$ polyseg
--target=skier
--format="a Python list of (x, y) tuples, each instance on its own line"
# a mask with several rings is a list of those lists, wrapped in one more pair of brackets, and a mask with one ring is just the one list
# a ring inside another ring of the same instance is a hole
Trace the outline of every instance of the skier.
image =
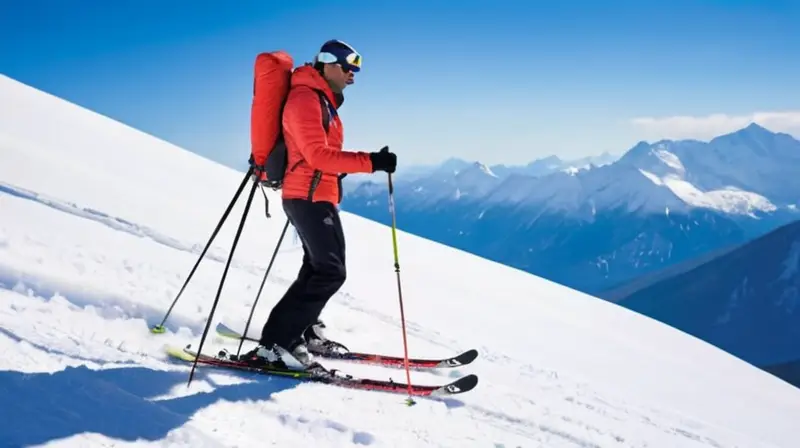
[[(326, 327), (319, 317), (327, 302), (340, 288), (346, 279), (345, 242), (338, 207), (342, 198), (341, 178), (348, 173), (395, 172), (397, 156), (385, 147), (379, 151), (368, 153), (343, 150), (343, 127), (337, 111), (344, 101), (343, 89), (354, 82), (354, 73), (360, 70), (362, 57), (353, 47), (339, 40), (330, 40), (322, 45), (312, 63), (298, 68), (291, 74), (291, 86), (283, 111), (282, 128), (287, 150), (287, 166), (282, 191), (282, 205), (287, 217), (296, 230), (304, 251), (302, 263), (296, 279), (272, 310), (264, 326), (258, 346), (241, 357), (254, 365), (263, 364), (299, 370), (308, 370), (318, 366), (312, 354), (347, 351), (343, 345), (325, 338), (322, 330)], [(330, 119), (327, 130), (320, 117), (327, 105)], [(322, 101), (318, 92), (323, 92)]]

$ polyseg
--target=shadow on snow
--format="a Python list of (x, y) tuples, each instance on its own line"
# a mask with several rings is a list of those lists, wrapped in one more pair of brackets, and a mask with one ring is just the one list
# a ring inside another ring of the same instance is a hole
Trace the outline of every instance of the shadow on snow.
[[(81, 365), (53, 373), (28, 373), (13, 371), (0, 371), (0, 396), (4, 397), (0, 412), (2, 427), (0, 438), (6, 446), (22, 446), (37, 445), (83, 433), (98, 433), (112, 438), (130, 441), (141, 439), (152, 441), (163, 439), (172, 430), (182, 426), (198, 411), (220, 400), (235, 401), (269, 400), (273, 394), (296, 386), (298, 381), (287, 378), (259, 378), (252, 382), (229, 385), (215, 385), (214, 391), (158, 400), (151, 399), (168, 393), (176, 386), (185, 386), (188, 376), (186, 371), (162, 371), (141, 367), (128, 367), (94, 370)], [(210, 381), (199, 369), (195, 381), (203, 380)]]

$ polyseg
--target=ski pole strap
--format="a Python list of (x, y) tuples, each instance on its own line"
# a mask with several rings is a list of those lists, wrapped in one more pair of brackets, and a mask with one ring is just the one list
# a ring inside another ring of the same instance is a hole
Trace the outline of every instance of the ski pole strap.
[(269, 212), (269, 201), (263, 185), (263, 183), (259, 183), (260, 187), (261, 190), (264, 197), (265, 205), (265, 213), (267, 218), (271, 218), (271, 216)]

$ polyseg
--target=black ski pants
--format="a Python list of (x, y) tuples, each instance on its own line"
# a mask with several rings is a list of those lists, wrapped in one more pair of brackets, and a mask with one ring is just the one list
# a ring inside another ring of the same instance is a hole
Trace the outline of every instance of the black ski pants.
[(346, 279), (345, 256), (345, 241), (338, 210), (331, 202), (313, 202), (302, 199), (288, 199), (282, 201), (284, 210), (288, 218), (297, 231), (304, 253), (301, 267), (296, 279), (272, 310), (262, 330), (261, 343), (265, 345), (275, 344), (290, 350), (299, 339), (305, 328), (316, 322), (329, 299), (340, 289)]

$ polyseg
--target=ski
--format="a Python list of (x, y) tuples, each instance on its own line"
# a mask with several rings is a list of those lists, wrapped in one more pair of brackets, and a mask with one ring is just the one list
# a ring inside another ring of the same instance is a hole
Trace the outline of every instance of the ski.
[[(165, 350), (168, 355), (179, 360), (191, 363), (197, 358), (198, 365), (202, 365), (266, 375), (278, 376), (348, 388), (402, 394), (409, 394), (409, 389), (407, 384), (395, 382), (391, 380), (381, 380), (366, 378), (360, 378), (345, 374), (337, 370), (311, 371), (299, 371), (287, 369), (253, 366), (244, 362), (229, 360), (226, 355), (214, 356), (203, 354), (199, 354), (189, 346), (182, 348), (174, 346), (166, 346)], [(411, 395), (432, 397), (457, 395), (470, 391), (476, 387), (478, 382), (478, 377), (472, 373), (447, 384), (433, 385), (411, 384)]]
[[(372, 353), (368, 353), (348, 351), (347, 353), (339, 354), (313, 354), (318, 357), (335, 360), (339, 360), (391, 367), (405, 368), (405, 358), (395, 356)], [(456, 356), (436, 359), (409, 358), (409, 368), (416, 369), (452, 368), (464, 366), (473, 362), (478, 356), (478, 351), (474, 349), (470, 349)], [(239, 340), (243, 339), (247, 341), (258, 342), (257, 339), (245, 336), (220, 322), (216, 327), (216, 333), (221, 337)]]

